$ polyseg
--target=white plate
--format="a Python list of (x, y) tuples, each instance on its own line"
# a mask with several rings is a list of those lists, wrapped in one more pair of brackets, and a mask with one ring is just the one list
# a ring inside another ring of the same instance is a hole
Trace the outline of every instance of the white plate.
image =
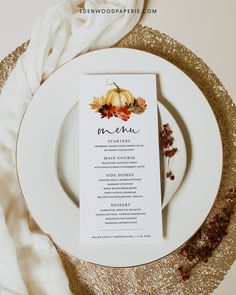
[[(79, 171), (78, 159), (79, 141), (79, 124), (78, 111), (79, 105), (77, 102), (67, 115), (62, 125), (58, 139), (57, 150), (57, 168), (58, 176), (64, 189), (67, 194), (79, 208), (79, 183), (78, 179)], [(174, 141), (174, 146), (179, 148), (175, 156), (171, 160), (170, 168), (175, 173), (175, 181), (168, 180), (165, 175), (168, 169), (168, 159), (161, 153), (161, 168), (162, 200), (162, 209), (167, 205), (182, 182), (186, 168), (187, 157), (186, 156), (186, 149), (183, 136), (180, 129), (175, 120), (168, 110), (159, 102), (159, 113), (160, 117), (159, 128), (162, 128), (163, 124), (168, 123), (173, 131)], [(47, 163), (45, 163), (45, 171), (49, 170), (48, 169)], [(40, 145), (34, 153), (39, 153)], [(31, 132), (35, 132), (36, 130), (31, 128)], [(38, 108), (33, 110), (38, 113)], [(33, 170), (32, 166), (28, 169)], [(27, 136), (31, 136), (31, 134), (27, 134)], [(24, 173), (30, 173), (28, 172), (24, 171)], [(33, 118), (34, 114), (32, 114)]]
[[(30, 104), (22, 122), (19, 134), (17, 152), (17, 164), (20, 184), (30, 210), (32, 214), (42, 229), (51, 235), (55, 242), (64, 249), (79, 257), (99, 264), (115, 266), (126, 266), (143, 264), (165, 256), (177, 248), (193, 235), (205, 219), (215, 199), (220, 182), (222, 167), (222, 149), (219, 131), (214, 115), (204, 96), (194, 83), (181, 71), (165, 60), (154, 55), (140, 51), (128, 49), (117, 49), (113, 48), (94, 52), (84, 55), (68, 63), (57, 71), (42, 85)], [(187, 169), (184, 180), (174, 197), (163, 212), (163, 219), (164, 241), (158, 245), (122, 246), (97, 247), (95, 252), (92, 246), (83, 247), (79, 245), (79, 210), (71, 200), (67, 197), (57, 177), (55, 152), (60, 128), (65, 116), (78, 99), (78, 77), (81, 72), (86, 73), (158, 73), (158, 98), (174, 116), (184, 135), (187, 146)], [(45, 165), (49, 169), (45, 171)]]

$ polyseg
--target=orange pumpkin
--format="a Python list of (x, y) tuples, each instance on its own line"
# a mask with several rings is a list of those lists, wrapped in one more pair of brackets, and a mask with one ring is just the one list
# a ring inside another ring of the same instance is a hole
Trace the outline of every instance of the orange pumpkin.
[(134, 97), (131, 92), (125, 89), (120, 88), (114, 83), (115, 84), (117, 88), (114, 88), (108, 91), (104, 97), (104, 103), (108, 105), (110, 104), (113, 106), (124, 106), (129, 105), (134, 103)]

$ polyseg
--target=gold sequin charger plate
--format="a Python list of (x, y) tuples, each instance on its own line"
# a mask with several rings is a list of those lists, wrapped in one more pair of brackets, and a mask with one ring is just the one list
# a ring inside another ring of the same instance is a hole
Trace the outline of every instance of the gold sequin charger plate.
[[(189, 280), (183, 283), (179, 283), (179, 277), (177, 271), (178, 266), (183, 263), (183, 258), (180, 257), (177, 250), (169, 255), (157, 261), (142, 266), (129, 268), (113, 268), (100, 266), (82, 261), (72, 256), (58, 248), (59, 253), (70, 281), (71, 290), (76, 294), (112, 294), (161, 294), (210, 294), (219, 284), (227, 272), (234, 261), (236, 256), (236, 241), (235, 237), (236, 225), (236, 218), (233, 214), (228, 230), (228, 235), (225, 237), (206, 264), (200, 263), (195, 267)], [(121, 47), (138, 49), (152, 53), (164, 58), (172, 63), (187, 74), (196, 84), (205, 96), (211, 107), (218, 123), (221, 134), (223, 146), (223, 173), (219, 191), (214, 205), (205, 223), (217, 212), (223, 207), (225, 203), (224, 196), (230, 186), (234, 186), (234, 179), (236, 179), (236, 107), (222, 84), (209, 67), (199, 58), (192, 52), (183, 45), (166, 35), (147, 27), (138, 25), (135, 29), (119, 42), (115, 47)], [(8, 76), (15, 65), (20, 55), (23, 54), (27, 47), (27, 42), (17, 49), (0, 63), (0, 88), (2, 88)]]

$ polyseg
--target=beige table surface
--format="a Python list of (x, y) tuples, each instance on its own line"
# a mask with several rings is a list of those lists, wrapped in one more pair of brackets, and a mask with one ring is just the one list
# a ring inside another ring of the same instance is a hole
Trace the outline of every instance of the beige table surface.
[[(147, 0), (145, 6), (158, 9), (157, 14), (146, 14), (142, 19), (142, 24), (148, 25), (169, 35), (185, 45), (204, 60), (212, 69), (217, 75), (223, 83), (231, 96), (236, 99), (236, 77), (235, 73), (236, 65), (236, 0), (200, 0), (196, 1), (192, 0)], [(43, 13), (45, 9), (53, 4), (58, 2), (58, 0), (16, 0), (10, 1), (4, 0), (0, 0), (0, 59), (1, 59), (25, 41), (29, 39), (32, 25), (36, 17)], [(224, 280), (213, 294), (216, 295), (231, 295), (236, 294), (236, 263), (235, 263)]]

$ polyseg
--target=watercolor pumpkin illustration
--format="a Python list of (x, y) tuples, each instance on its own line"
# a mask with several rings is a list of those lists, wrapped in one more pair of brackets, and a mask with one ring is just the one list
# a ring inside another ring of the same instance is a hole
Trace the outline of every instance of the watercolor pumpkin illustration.
[(134, 102), (134, 97), (131, 92), (125, 89), (119, 88), (119, 87), (114, 81), (114, 86), (115, 84), (116, 88), (110, 89), (105, 95), (105, 101), (104, 99), (105, 104), (119, 107), (121, 106), (132, 105)]
[(140, 97), (136, 98), (132, 94), (129, 90), (119, 87), (115, 82), (111, 83), (116, 87), (109, 90), (107, 92), (104, 96), (95, 97), (90, 105), (93, 110), (101, 115), (101, 118), (107, 118), (116, 117), (124, 121), (128, 121), (132, 113), (138, 115), (136, 114), (141, 114), (146, 110), (147, 106), (146, 100)]

